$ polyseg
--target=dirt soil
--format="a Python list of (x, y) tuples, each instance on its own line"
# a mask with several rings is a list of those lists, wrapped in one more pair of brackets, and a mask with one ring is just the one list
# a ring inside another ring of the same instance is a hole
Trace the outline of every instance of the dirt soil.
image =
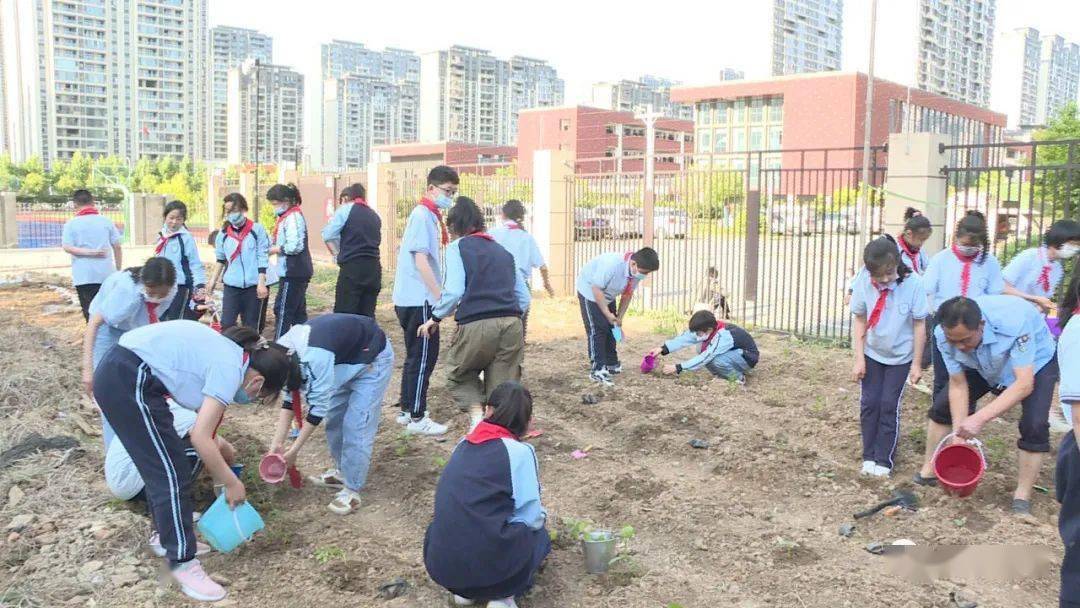
[[(663, 340), (648, 317), (631, 318), (621, 350), (626, 368), (615, 389), (600, 391), (586, 380), (585, 348), (575, 302), (539, 299), (530, 320), (524, 380), (534, 394), (543, 497), (559, 537), (533, 592), (519, 603), (525, 608), (628, 607), (954, 607), (949, 594), (959, 592), (982, 607), (1056, 607), (1062, 549), (1056, 530), (1052, 459), (1047, 459), (1040, 482), (1052, 496), (1036, 494), (1033, 522), (1024, 522), (1007, 514), (1015, 472), (1015, 416), (986, 428), (990, 471), (972, 498), (949, 499), (938, 489), (917, 489), (922, 505), (917, 513), (861, 519), (849, 539), (837, 532), (853, 515), (905, 486), (921, 460), (927, 396), (910, 390), (905, 399), (897, 475), (891, 483), (859, 478), (858, 389), (848, 379), (850, 353), (760, 333), (761, 362), (745, 387), (695, 374), (676, 379), (642, 375), (635, 369), (643, 352)], [(191, 606), (175, 588), (159, 582), (159, 563), (144, 551), (150, 525), (140, 509), (111, 499), (101, 475), (102, 453), (96, 417), (79, 391), (79, 342), (84, 320), (63, 294), (39, 283), (0, 287), (0, 453), (36, 434), (75, 436), (81, 446), (33, 453), (0, 470), (0, 606)], [(452, 424), (447, 441), (403, 437), (393, 419), (398, 382), (391, 382), (362, 511), (343, 518), (326, 511), (332, 493), (321, 489), (266, 486), (254, 474), (277, 413), (267, 407), (231, 407), (222, 432), (241, 449), (249, 497), (267, 521), (267, 529), (235, 553), (205, 557), (206, 570), (228, 587), (230, 595), (221, 605), (278, 607), (324, 605), (432, 607), (447, 606), (448, 595), (426, 577), (421, 552), (437, 477), (468, 421), (450, 403), (441, 368), (432, 381), (433, 418)], [(863, 550), (868, 543), (900, 538), (922, 545), (1037, 545), (1051, 555), (1050, 572), (1016, 581), (952, 578), (913, 583), (891, 573), (889, 559)], [(585, 522), (616, 530), (631, 526), (634, 532), (610, 574), (586, 575), (581, 549), (570, 535)], [(329, 464), (325, 445), (317, 439), (300, 459), (305, 473), (317, 473)], [(377, 314), (402, 359), (401, 335), (391, 307), (384, 303)], [(379, 588), (400, 578), (408, 584), (400, 596), (386, 600)], [(210, 498), (204, 481), (199, 494), (203, 508)], [(691, 438), (707, 441), (707, 449), (690, 448)], [(587, 393), (600, 398), (594, 405), (582, 403)], [(570, 457), (577, 449), (589, 451), (585, 459)]]

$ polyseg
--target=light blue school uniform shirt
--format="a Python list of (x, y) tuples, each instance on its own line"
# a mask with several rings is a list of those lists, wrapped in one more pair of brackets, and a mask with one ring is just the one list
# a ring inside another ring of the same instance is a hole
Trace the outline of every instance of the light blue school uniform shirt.
[(902, 263), (916, 272), (920, 276), (926, 273), (929, 263), (929, 257), (921, 250), (914, 252), (914, 256), (909, 255), (900, 243), (898, 237), (897, 241), (897, 248), (901, 258)]
[(610, 302), (614, 302), (617, 297), (624, 292), (629, 283), (635, 290), (640, 281), (631, 276), (628, 255), (621, 253), (607, 253), (596, 257), (590, 261), (581, 269), (576, 282), (577, 293), (589, 301), (595, 302), (595, 298), (592, 289), (593, 285), (599, 287), (605, 296), (605, 302), (596, 302), (600, 306), (605, 306)]
[(392, 299), (394, 306), (417, 307), (435, 303), (436, 299), (424, 283), (415, 263), (414, 254), (419, 253), (425, 254), (432, 269), (436, 283), (442, 283), (439, 261), (442, 230), (438, 219), (435, 214), (422, 205), (417, 205), (409, 215), (404, 233), (400, 244)]
[(241, 386), (248, 366), (242, 347), (202, 323), (188, 320), (175, 320), (143, 326), (125, 333), (120, 339), (119, 345), (133, 352), (149, 366), (155, 377), (161, 381), (178, 404), (186, 409), (199, 411), (206, 396), (224, 405), (232, 403), (238, 390)]
[[(199, 287), (206, 285), (206, 275), (204, 266), (199, 256), (198, 246), (193, 236), (185, 227), (181, 227), (176, 233), (169, 234), (162, 251), (156, 255), (168, 259), (173, 263), (176, 271), (176, 283), (181, 286)], [(167, 235), (164, 228), (159, 233), (159, 239)]]
[[(149, 312), (141, 284), (136, 283), (128, 271), (124, 270), (115, 272), (108, 277), (89, 306), (89, 316), (100, 314), (104, 322), (98, 328), (93, 349), (93, 364), (95, 368), (107, 352), (118, 343), (120, 337), (129, 331), (150, 324)], [(175, 295), (175, 289), (166, 300), (153, 306), (155, 313), (160, 318), (169, 308)]]
[(1062, 403), (1062, 409), (1069, 424), (1074, 424), (1070, 403), (1080, 403), (1080, 314), (1074, 314), (1059, 337), (1058, 342), (1058, 362), (1060, 373), (1059, 395)]
[(970, 281), (967, 293), (962, 295), (962, 273), (964, 264), (949, 247), (939, 252), (931, 258), (927, 271), (922, 278), (925, 289), (932, 300), (932, 308), (935, 312), (942, 303), (954, 297), (964, 295), (969, 298), (976, 298), (987, 295), (998, 295), (1004, 291), (1005, 285), (999, 262), (995, 256), (988, 253), (981, 262), (976, 261), (971, 264)]
[[(1005, 268), (1003, 272), (1004, 280), (1020, 291), (1027, 294), (1046, 297), (1053, 299), (1058, 286), (1064, 278), (1064, 270), (1059, 260), (1049, 261), (1047, 247), (1039, 247), (1026, 250), (1016, 255)], [(1043, 269), (1046, 265), (1050, 266), (1049, 277), (1049, 289), (1044, 289), (1040, 281)]]
[(935, 330), (935, 338), (945, 366), (950, 375), (960, 373), (965, 368), (975, 370), (992, 386), (1007, 387), (1015, 381), (1014, 368), (1032, 366), (1036, 374), (1054, 357), (1056, 347), (1045, 321), (1037, 309), (1024, 300), (1014, 296), (998, 295), (975, 298), (985, 322), (982, 341), (978, 347), (966, 354), (947, 342), (943, 328), (939, 325)]
[[(215, 245), (215, 254), (218, 262), (226, 265), (222, 280), (225, 285), (236, 288), (248, 288), (258, 285), (258, 275), (266, 273), (269, 262), (269, 237), (264, 227), (258, 223), (254, 223), (250, 232), (241, 243), (222, 230), (217, 234)], [(240, 254), (231, 259), (239, 246)]]
[(534, 237), (523, 229), (519, 228), (515, 222), (507, 221), (501, 226), (491, 231), (491, 236), (508, 251), (512, 254), (517, 269), (527, 284), (531, 279), (533, 270), (544, 266), (545, 262)]
[[(867, 330), (864, 352), (870, 358), (884, 365), (903, 365), (912, 362), (914, 350), (914, 320), (924, 320), (929, 314), (929, 306), (921, 278), (912, 272), (902, 282), (890, 284), (883, 310), (876, 325)], [(878, 300), (879, 292), (867, 271), (859, 274), (854, 282), (850, 307), (853, 315), (869, 318)]]
[(72, 217), (64, 225), (62, 231), (62, 242), (64, 246), (108, 251), (104, 257), (72, 256), (72, 273), (73, 285), (100, 284), (112, 273), (117, 271), (112, 246), (120, 243), (121, 235), (113, 222), (99, 213)]

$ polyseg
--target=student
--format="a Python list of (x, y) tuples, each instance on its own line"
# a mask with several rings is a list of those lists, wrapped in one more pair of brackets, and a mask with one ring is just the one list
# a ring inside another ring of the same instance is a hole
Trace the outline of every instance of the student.
[(72, 193), (72, 200), (76, 208), (75, 216), (64, 223), (62, 231), (62, 249), (72, 256), (72, 281), (77, 293), (84, 318), (89, 322), (89, 306), (104, 280), (112, 273), (122, 267), (121, 236), (114, 223), (99, 213), (95, 206), (93, 197), (89, 191), (81, 189)]
[[(340, 490), (327, 509), (343, 516), (359, 508), (361, 504), (360, 491), (366, 484), (374, 441), (379, 426), (381, 404), (393, 370), (394, 352), (383, 331), (371, 317), (340, 313), (330, 313), (316, 318), (305, 324), (296, 325), (277, 342), (298, 357), (301, 373), (298, 392), (288, 396), (282, 407), (270, 451), (282, 454), (288, 464), (294, 466), (299, 452), (320, 424), (325, 421), (326, 437), (334, 467), (321, 475), (308, 478), (314, 483)], [(298, 437), (287, 450), (282, 447), (294, 417), (294, 407), (301, 411), (295, 400), (302, 395), (308, 406), (308, 413)]]
[(432, 305), (441, 297), (439, 259), (440, 249), (450, 241), (441, 212), (450, 208), (457, 194), (459, 178), (455, 170), (446, 166), (437, 166), (428, 173), (426, 194), (409, 215), (400, 244), (392, 299), (399, 322), (404, 334), (406, 355), (403, 367), (399, 402), (401, 410), (396, 419), (397, 424), (405, 425), (410, 433), (429, 435), (441, 435), (447, 431), (446, 425), (437, 423), (430, 418), (427, 411), (427, 395), (431, 374), (438, 359), (440, 342), (438, 332), (420, 336), (417, 329), (431, 318)]
[(927, 298), (919, 276), (906, 264), (901, 261), (901, 255), (892, 239), (882, 237), (867, 244), (863, 255), (865, 272), (859, 274), (854, 284), (851, 310), (854, 317), (853, 330), (854, 356), (853, 379), (861, 384), (860, 418), (862, 435), (862, 474), (878, 477), (889, 477), (894, 466), (894, 455), (898, 440), (901, 403), (906, 382), (917, 383), (922, 374), (921, 366), (912, 362), (921, 360), (926, 341), (925, 320), (929, 313)]
[(343, 190), (339, 198), (339, 205), (334, 214), (322, 231), (322, 237), (339, 266), (339, 273), (336, 285), (334, 312), (357, 314), (374, 317), (377, 300), (382, 287), (382, 270), (380, 258), (381, 232), (381, 218), (366, 202), (366, 190), (362, 184), (354, 183)]
[(448, 353), (447, 387), (460, 409), (470, 413), (471, 428), (481, 421), (483, 414), (483, 404), (494, 388), (505, 381), (520, 380), (524, 352), (522, 314), (529, 307), (530, 293), (521, 274), (516, 269), (512, 255), (485, 232), (483, 214), (472, 199), (460, 196), (448, 213), (447, 225), (455, 239), (446, 249), (446, 277), (441, 296), (433, 308), (429, 319), (418, 330), (420, 336), (429, 336), (438, 331), (440, 320), (454, 314), (457, 326), (453, 341)]
[(699, 291), (697, 303), (694, 308), (694, 312), (705, 310), (711, 311), (717, 318), (726, 319), (730, 318), (730, 308), (720, 280), (718, 271), (715, 267), (709, 266)]
[(248, 206), (245, 198), (239, 193), (232, 193), (224, 197), (225, 221), (217, 235), (215, 246), (217, 265), (211, 287), (215, 286), (220, 277), (224, 285), (221, 320), (223, 330), (236, 325), (238, 318), (246, 326), (261, 332), (265, 322), (265, 311), (269, 292), (267, 286), (267, 267), (269, 263), (269, 238), (263, 226), (246, 217)]
[(929, 263), (929, 259), (921, 248), (933, 233), (929, 219), (925, 217), (921, 211), (912, 207), (908, 207), (903, 215), (905, 223), (903, 230), (896, 240), (896, 246), (899, 251), (902, 263), (917, 275), (921, 276), (926, 273)]
[[(937, 444), (951, 431), (956, 434), (954, 442), (977, 437), (985, 424), (1021, 404), (1017, 487), (1013, 496), (1012, 509), (1015, 514), (1030, 515), (1031, 494), (1045, 453), (1050, 450), (1048, 415), (1058, 375), (1054, 341), (1044, 320), (1035, 308), (1015, 296), (985, 296), (973, 299), (958, 296), (941, 304), (935, 338), (948, 378), (948, 390), (936, 395), (929, 412), (925, 461), (921, 471), (915, 475), (914, 481), (921, 485), (936, 485), (932, 461)], [(976, 412), (975, 406), (978, 398), (992, 392), (996, 398)]]
[(1058, 359), (1061, 370), (1059, 392), (1063, 412), (1073, 430), (1066, 434), (1059, 445), (1055, 476), (1056, 497), (1061, 504), (1058, 527), (1065, 549), (1061, 572), (1060, 606), (1072, 608), (1080, 608), (1080, 450), (1076, 441), (1075, 421), (1080, 419), (1080, 266), (1073, 270), (1072, 279), (1062, 298), (1058, 316), (1063, 331), (1058, 340)]
[(532, 587), (538, 569), (550, 551), (550, 538), (545, 528), (547, 513), (542, 505), (537, 456), (532, 446), (518, 440), (528, 427), (532, 416), (532, 397), (526, 388), (515, 382), (506, 382), (497, 387), (486, 402), (484, 420), (458, 444), (442, 472), (436, 488), (433, 519), (426, 532), (423, 551), (425, 567), (434, 582), (450, 591), (455, 605), (464, 606), (486, 601), (487, 608), (516, 608), (515, 597), (522, 595)]
[(1080, 223), (1070, 220), (1061, 220), (1052, 224), (1044, 236), (1042, 246), (1028, 249), (1016, 255), (1004, 269), (1003, 274), (1006, 285), (1005, 293), (1023, 298), (1039, 307), (1043, 313), (1049, 313), (1054, 306), (1053, 299), (1064, 276), (1062, 260), (1072, 259), (1080, 249)]
[[(985, 216), (980, 212), (970, 209), (956, 225), (952, 246), (933, 255), (922, 280), (930, 300), (931, 311), (935, 314), (931, 318), (926, 331), (933, 333), (937, 323), (936, 312), (943, 302), (957, 296), (976, 298), (986, 295), (999, 295), (1005, 290), (1005, 284), (998, 259), (989, 251), (990, 245)], [(937, 339), (930, 340), (934, 373), (932, 389), (933, 399), (937, 399), (946, 391), (949, 373), (942, 363)]]
[(741, 384), (745, 382), (745, 376), (758, 363), (759, 353), (756, 343), (747, 331), (733, 324), (718, 320), (712, 311), (705, 310), (694, 312), (689, 321), (689, 330), (678, 336), (651, 350), (649, 354), (655, 357), (668, 355), (690, 346), (699, 346), (699, 354), (680, 364), (665, 365), (662, 371), (667, 375), (680, 374), (685, 371), (693, 371), (704, 367), (716, 377), (733, 380)]
[[(519, 200), (510, 199), (502, 207), (501, 225), (490, 231), (494, 240), (512, 254), (515, 266), (525, 282), (527, 287), (531, 292), (531, 278), (534, 269), (539, 269), (545, 289), (550, 296), (554, 297), (554, 291), (550, 282), (549, 272), (535, 239), (524, 227), (525, 208)], [(522, 314), (523, 334), (527, 331), (528, 309)]]
[(200, 323), (188, 319), (142, 326), (123, 335), (117, 346), (108, 352), (94, 372), (94, 397), (144, 480), (147, 498), (153, 512), (153, 520), (172, 573), (185, 595), (200, 601), (215, 601), (225, 598), (225, 590), (206, 575), (197, 559), (192, 517), (191, 474), (183, 443), (173, 426), (166, 394), (182, 407), (198, 412), (195, 425), (189, 434), (191, 444), (216, 482), (223, 484), (227, 502), (234, 508), (246, 500), (245, 486), (228, 467), (213, 437), (229, 403), (246, 403), (279, 393), (291, 374), (300, 374), (283, 348), (267, 344), (249, 327), (233, 327), (221, 334)]
[(293, 325), (307, 322), (306, 291), (313, 274), (313, 266), (308, 244), (307, 224), (301, 209), (302, 200), (298, 188), (292, 184), (276, 184), (267, 191), (267, 199), (274, 207), (276, 218), (269, 254), (277, 256), (277, 273), (279, 285), (274, 305), (275, 321), (274, 338), (282, 337)]
[[(660, 268), (657, 253), (651, 248), (645, 247), (636, 252), (603, 254), (593, 259), (582, 268), (577, 278), (576, 285), (580, 311), (587, 335), (588, 353), (591, 366), (590, 378), (606, 386), (614, 386), (611, 376), (622, 372), (612, 328), (620, 327), (637, 285), (649, 274)], [(614, 300), (621, 294), (618, 310)]]
[[(172, 263), (167, 258), (156, 257), (148, 259), (144, 266), (131, 268), (114, 273), (107, 278), (89, 308), (90, 318), (83, 340), (82, 380), (87, 394), (93, 395), (93, 373), (107, 352), (113, 348), (126, 331), (160, 321), (160, 315), (166, 311), (176, 296), (176, 273)], [(102, 415), (104, 447), (107, 451), (114, 436), (113, 430)]]
[(198, 317), (194, 311), (195, 304), (203, 302), (206, 296), (206, 277), (205, 270), (200, 258), (197, 244), (185, 224), (188, 214), (187, 206), (182, 202), (173, 200), (164, 206), (164, 224), (158, 236), (155, 255), (168, 259), (176, 269), (177, 279), (177, 293), (170, 306), (160, 316), (160, 320), (193, 319)]

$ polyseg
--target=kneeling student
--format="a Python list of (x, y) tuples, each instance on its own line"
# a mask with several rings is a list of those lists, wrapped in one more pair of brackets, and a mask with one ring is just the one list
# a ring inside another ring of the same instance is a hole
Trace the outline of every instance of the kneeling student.
[(744, 383), (746, 374), (758, 363), (759, 352), (755, 342), (748, 332), (736, 325), (717, 320), (712, 311), (703, 310), (694, 313), (690, 318), (688, 331), (651, 350), (649, 354), (653, 356), (667, 355), (690, 346), (700, 346), (700, 351), (698, 355), (680, 364), (666, 364), (662, 370), (665, 375), (679, 374), (685, 371), (693, 371), (704, 367), (713, 374), (718, 377)]

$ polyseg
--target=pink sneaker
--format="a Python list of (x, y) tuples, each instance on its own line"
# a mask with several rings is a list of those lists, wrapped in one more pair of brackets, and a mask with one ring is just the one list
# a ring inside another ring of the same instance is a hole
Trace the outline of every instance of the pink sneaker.
[(171, 571), (171, 575), (179, 584), (184, 594), (196, 600), (213, 602), (226, 598), (226, 592), (224, 588), (209, 577), (203, 569), (198, 559), (193, 559), (181, 564)]

